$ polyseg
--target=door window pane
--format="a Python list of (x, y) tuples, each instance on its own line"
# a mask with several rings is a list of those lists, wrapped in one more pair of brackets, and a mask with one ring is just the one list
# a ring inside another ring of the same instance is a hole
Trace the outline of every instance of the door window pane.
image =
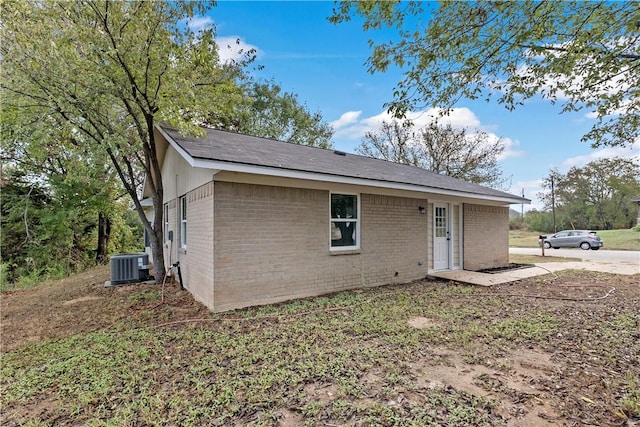
[(447, 226), (446, 221), (446, 207), (435, 207), (435, 214), (434, 219), (435, 223), (434, 228), (435, 237), (446, 237)]

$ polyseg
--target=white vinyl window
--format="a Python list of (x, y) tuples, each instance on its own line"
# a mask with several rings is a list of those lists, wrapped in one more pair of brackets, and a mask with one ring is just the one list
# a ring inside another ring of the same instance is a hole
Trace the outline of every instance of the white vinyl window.
[(186, 248), (187, 244), (187, 200), (186, 196), (181, 196), (179, 205), (180, 231), (180, 248)]
[(355, 249), (359, 248), (360, 239), (359, 208), (359, 199), (358, 195), (346, 194), (331, 194), (330, 197), (331, 208), (330, 213), (330, 229), (331, 239), (330, 247), (332, 250), (349, 249)]

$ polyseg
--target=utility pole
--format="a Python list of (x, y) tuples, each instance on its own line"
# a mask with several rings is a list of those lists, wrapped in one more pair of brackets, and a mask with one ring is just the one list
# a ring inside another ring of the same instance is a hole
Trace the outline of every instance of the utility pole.
[(555, 204), (554, 180), (554, 173), (552, 172), (550, 177), (551, 179), (551, 186), (552, 206), (553, 230), (554, 235), (557, 231), (556, 221)]
[[(524, 221), (524, 203), (522, 203), (521, 206), (521, 219), (523, 223)], [(525, 198), (525, 195), (524, 188), (522, 188), (522, 198)]]

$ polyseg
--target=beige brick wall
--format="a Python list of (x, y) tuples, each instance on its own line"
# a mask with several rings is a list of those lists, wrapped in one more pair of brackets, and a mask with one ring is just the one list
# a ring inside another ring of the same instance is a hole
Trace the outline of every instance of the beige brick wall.
[(463, 211), (464, 249), (463, 256), (465, 270), (476, 270), (509, 265), (508, 240), (508, 207), (500, 207), (469, 204), (464, 204)]
[(417, 206), (426, 206), (426, 200), (361, 194), (361, 249), (356, 253), (338, 254), (329, 250), (329, 191), (219, 182), (215, 182), (214, 222), (215, 233), (214, 252), (215, 278), (214, 292), (215, 310), (220, 311), (251, 305), (268, 303), (321, 294), (358, 287), (410, 281), (425, 276), (427, 272), (427, 245), (428, 225), (427, 216), (419, 214)]
[(403, 283), (426, 276), (428, 269), (427, 256), (429, 252), (428, 243), (428, 231), (429, 227), (428, 216), (419, 212), (418, 206), (427, 207), (427, 200), (364, 194), (361, 196), (362, 214), (362, 263), (363, 285), (379, 285), (391, 283)]
[(452, 238), (451, 242), (453, 247), (452, 248), (453, 257), (452, 264), (453, 269), (461, 268), (460, 251), (460, 209), (460, 205), (451, 205), (452, 214), (451, 215), (451, 233)]
[[(185, 285), (198, 301), (202, 302), (210, 308), (214, 308), (213, 284), (214, 278), (214, 259), (213, 255), (214, 233), (214, 223), (213, 219), (214, 207), (214, 182), (212, 181), (197, 188), (187, 193), (187, 249), (177, 249), (177, 259), (180, 263), (181, 273)], [(178, 233), (174, 233), (174, 245), (179, 245), (179, 238)], [(174, 208), (174, 213), (178, 212)]]

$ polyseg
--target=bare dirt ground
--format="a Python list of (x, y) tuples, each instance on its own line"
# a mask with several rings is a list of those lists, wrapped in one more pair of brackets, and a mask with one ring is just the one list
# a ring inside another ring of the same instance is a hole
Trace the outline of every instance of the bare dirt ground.
[[(640, 426), (639, 414), (620, 409), (619, 402), (625, 394), (639, 391), (619, 389), (621, 378), (632, 378), (624, 383), (640, 388), (640, 276), (620, 276), (604, 274), (578, 273), (561, 276), (548, 276), (490, 288), (485, 291), (494, 300), (505, 300), (494, 312), (495, 319), (481, 319), (489, 323), (519, 316), (532, 310), (544, 310), (564, 320), (562, 330), (544, 342), (512, 352), (491, 352), (462, 343), (431, 347), (410, 363), (407, 375), (416, 386), (414, 390), (407, 390), (388, 405), (413, 407), (426, 398), (423, 391), (439, 387), (451, 388), (500, 402), (497, 411), (507, 426)], [(102, 285), (108, 278), (108, 268), (100, 267), (76, 276), (28, 290), (4, 293), (1, 302), (1, 353), (18, 351), (27, 343), (109, 328), (116, 323), (135, 318), (136, 324), (153, 325), (207, 316), (208, 310), (174, 284), (164, 289), (164, 300), (170, 301), (146, 317), (139, 315), (158, 303), (158, 298), (152, 301), (137, 297), (143, 289), (161, 292), (159, 285), (140, 285), (106, 288)], [(305, 386), (305, 393), (322, 404), (332, 401), (339, 392), (334, 384), (312, 384)], [(279, 425), (290, 426), (305, 424), (301, 414), (284, 407), (279, 412)], [(420, 329), (442, 326), (443, 319), (414, 316), (407, 321), (412, 327)], [(372, 369), (361, 379), (372, 397), (383, 382)], [(421, 282), (404, 286), (407, 292), (417, 292), (443, 283)], [(600, 324), (604, 319), (618, 322), (619, 328), (600, 329)], [(601, 343), (614, 343), (619, 340), (623, 346), (602, 351)], [(467, 304), (485, 304), (487, 299), (468, 298)], [(344, 425), (330, 419), (326, 425)], [(384, 292), (392, 292), (396, 287), (391, 286)]]
[[(159, 285), (125, 285), (105, 288), (104, 283), (109, 280), (109, 266), (95, 268), (74, 276), (45, 284), (36, 288), (23, 291), (9, 292), (2, 295), (1, 307), (2, 335), (1, 340), (2, 352), (10, 351), (26, 343), (98, 330), (132, 317), (154, 304), (135, 298), (144, 290), (152, 289), (160, 291)], [(148, 319), (147, 323), (152, 326), (160, 321), (168, 321), (205, 315), (209, 312), (206, 308), (193, 300), (188, 292), (181, 291), (177, 285), (173, 284), (165, 287), (165, 298), (171, 301), (171, 305), (162, 310), (155, 311), (158, 317)]]

